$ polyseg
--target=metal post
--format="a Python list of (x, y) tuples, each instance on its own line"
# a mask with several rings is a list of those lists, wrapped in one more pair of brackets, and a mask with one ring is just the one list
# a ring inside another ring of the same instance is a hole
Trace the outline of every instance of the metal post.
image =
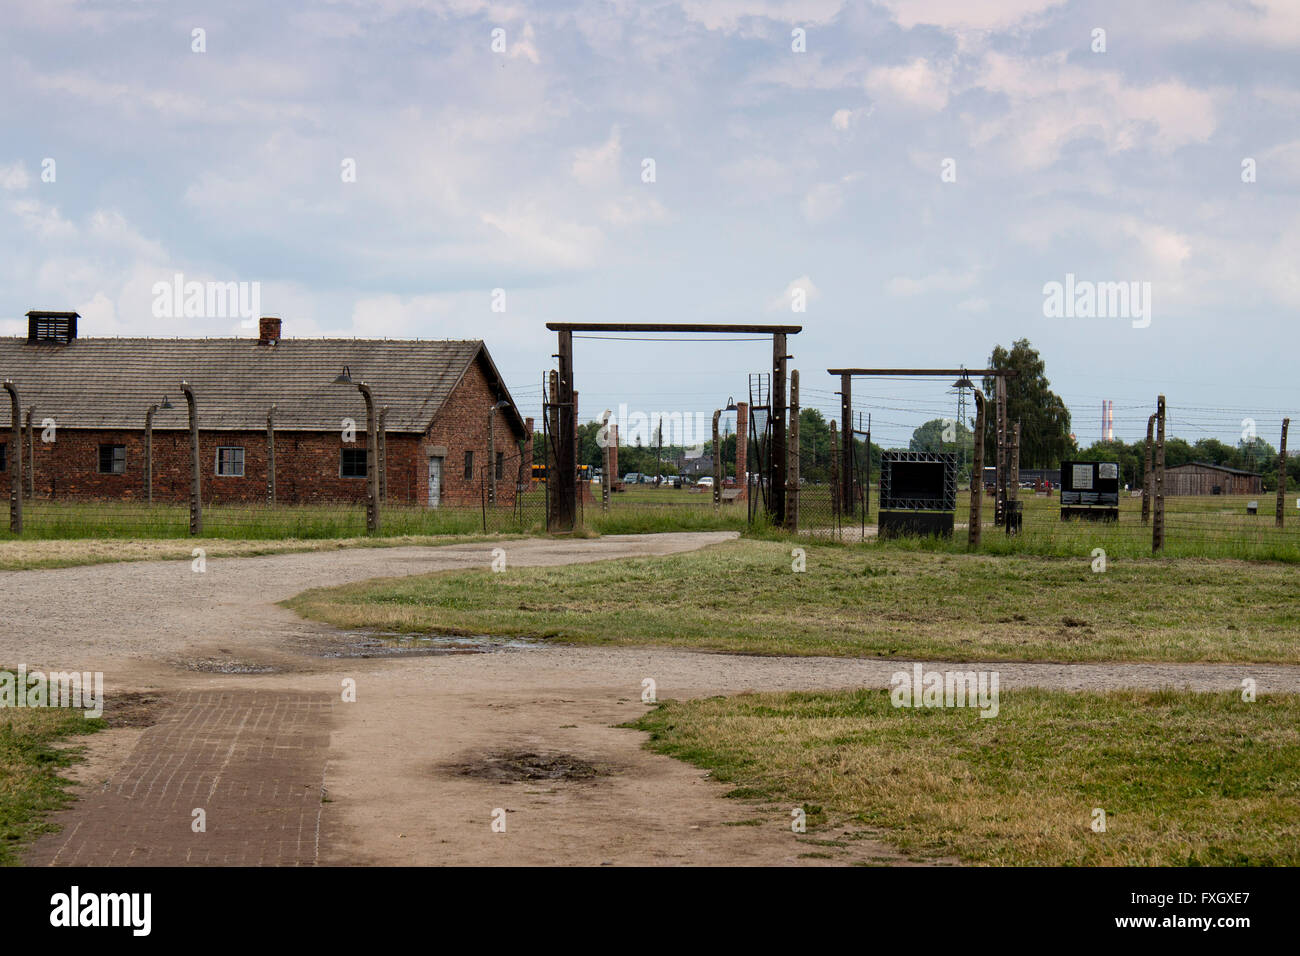
[(713, 453), (712, 459), (713, 477), (713, 486), (712, 495), (715, 512), (719, 508), (721, 497), (722, 467), (722, 450), (720, 442), (719, 422), (722, 410), (715, 410), (712, 419), (712, 431)]
[(1276, 503), (1276, 526), (1280, 528), (1284, 527), (1284, 510), (1287, 481), (1287, 471), (1286, 467), (1287, 453), (1287, 435), (1289, 424), (1289, 418), (1284, 418), (1282, 425), (1278, 464), (1278, 485)]
[(1166, 398), (1161, 394), (1158, 398), (1157, 421), (1157, 431), (1154, 470), (1154, 514), (1152, 527), (1153, 531), (1153, 553), (1162, 551), (1165, 541), (1165, 515), (1164, 492)]
[(791, 370), (790, 377), (787, 485), (786, 513), (788, 527), (793, 532), (797, 532), (799, 515), (800, 440), (799, 419), (800, 410), (799, 395), (799, 370)]
[(34, 407), (29, 406), (26, 415), (26, 426), (28, 446), (27, 466), (28, 486), (27, 494), (29, 498), (35, 498), (35, 467), (33, 421)]
[(277, 496), (276, 479), (276, 450), (274, 426), (274, 415), (277, 407), (273, 404), (268, 411), (266, 420), (267, 430), (267, 487), (268, 503), (273, 507), (276, 503)]
[(986, 425), (986, 403), (982, 392), (977, 389), (973, 391), (976, 407), (976, 414), (970, 494), (971, 496), (968, 535), (968, 547), (972, 550), (978, 549), (981, 543), (982, 529), (983, 475), (985, 448), (984, 444)]
[(1150, 510), (1152, 493), (1153, 471), (1152, 459), (1156, 414), (1149, 415), (1146, 437), (1143, 484), (1142, 489), (1141, 518), (1143, 524), (1148, 524), (1150, 520)]
[(182, 381), (181, 388), (186, 398), (189, 417), (191, 460), (190, 521), (190, 535), (202, 535), (203, 526), (201, 496), (201, 476), (199, 434), (196, 399), (193, 390), (187, 381)]
[(3, 386), (10, 396), (11, 410), (11, 447), (14, 454), (14, 460), (9, 466), (11, 474), (10, 529), (13, 534), (21, 534), (23, 529), (22, 498), (22, 479), (21, 416), (19, 395), (12, 380), (5, 380)]
[(379, 507), (379, 484), (377, 420), (373, 395), (367, 383), (361, 382), (357, 386), (365, 401), (367, 420), (367, 533), (377, 534), (380, 526)]
[(604, 421), (604, 429), (605, 443), (603, 449), (601, 490), (602, 494), (602, 510), (607, 513), (609, 509), (613, 477), (610, 470), (614, 467), (611, 449), (611, 444), (617, 441), (616, 432), (617, 425), (610, 425), (608, 421), (609, 415), (607, 410)]
[(771, 413), (772, 435), (770, 477), (770, 499), (772, 521), (775, 526), (780, 527), (786, 523), (786, 485), (787, 465), (786, 432), (787, 396), (786, 388), (788, 356), (786, 334), (779, 332), (773, 334), (772, 403)]

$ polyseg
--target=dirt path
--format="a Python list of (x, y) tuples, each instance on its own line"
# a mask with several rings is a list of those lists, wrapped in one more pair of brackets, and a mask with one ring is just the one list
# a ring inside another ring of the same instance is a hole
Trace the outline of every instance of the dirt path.
[[(151, 562), (0, 574), (0, 609), (14, 625), (0, 635), (0, 661), (63, 669), (104, 670), (108, 693), (154, 690), (170, 701), (153, 727), (90, 737), (90, 758), (81, 771), (84, 799), (59, 817), (65, 831), (35, 844), (31, 862), (159, 863), (212, 862), (482, 864), (780, 864), (903, 861), (868, 834), (791, 834), (789, 808), (724, 799), (725, 789), (692, 767), (642, 750), (643, 735), (615, 726), (643, 713), (642, 680), (653, 678), (660, 698), (768, 690), (882, 686), (909, 662), (820, 658), (763, 658), (661, 649), (534, 647), (398, 658), (330, 657), (348, 649), (339, 633), (299, 618), (273, 604), (306, 588), (378, 576), (485, 566), (492, 560), (492, 544), (212, 559), (201, 575), (186, 562)], [(1300, 691), (1300, 667), (1268, 665), (998, 664), (1002, 686), (1238, 688), (1243, 677), (1255, 678), (1259, 692)], [(555, 564), (673, 553), (729, 539), (727, 533), (504, 542), (510, 565)], [(195, 808), (207, 813), (206, 833), (189, 827)], [(847, 845), (828, 848), (812, 842), (834, 835)], [(355, 683), (356, 702), (344, 702), (342, 689)]]

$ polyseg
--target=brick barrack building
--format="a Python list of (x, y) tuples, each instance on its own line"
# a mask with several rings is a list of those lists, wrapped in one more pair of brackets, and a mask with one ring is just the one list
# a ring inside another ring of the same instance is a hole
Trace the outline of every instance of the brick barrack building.
[[(154, 404), (152, 448), (153, 500), (188, 501), (191, 469), (188, 413), (180, 382), (187, 380), (197, 399), (203, 500), (225, 502), (266, 501), (268, 492), (268, 415), (274, 407), (276, 502), (364, 501), (366, 494), (366, 408), (355, 383), (366, 382), (385, 415), (386, 499), (425, 506), (477, 503), (494, 464), (498, 503), (514, 502), (520, 457), (531, 463), (531, 424), (521, 417), (483, 342), (281, 338), (281, 319), (261, 318), (258, 337), (213, 339), (77, 338), (77, 313), (30, 312), (27, 338), (0, 338), (0, 379), (12, 380), (22, 402), (24, 494), (32, 484), (36, 498), (138, 500), (146, 498), (146, 414)], [(8, 478), (14, 459), (10, 428), (0, 435), (0, 469)], [(10, 405), (2, 402), (6, 426)]]

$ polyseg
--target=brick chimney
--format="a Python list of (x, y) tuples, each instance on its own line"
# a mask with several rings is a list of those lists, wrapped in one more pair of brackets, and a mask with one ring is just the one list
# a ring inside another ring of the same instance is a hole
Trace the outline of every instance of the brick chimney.
[(749, 403), (737, 403), (736, 424), (736, 479), (741, 492), (741, 498), (747, 498), (749, 487), (746, 477), (747, 457), (747, 446), (749, 423)]
[(281, 338), (282, 319), (274, 317), (261, 317), (259, 321), (259, 345), (275, 345)]

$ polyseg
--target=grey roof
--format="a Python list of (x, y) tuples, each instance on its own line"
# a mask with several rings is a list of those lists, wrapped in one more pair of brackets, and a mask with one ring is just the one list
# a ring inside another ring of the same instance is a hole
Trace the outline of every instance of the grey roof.
[[(356, 387), (333, 382), (347, 365), (354, 383), (367, 382), (379, 406), (388, 405), (387, 426), (391, 432), (422, 432), (427, 428), (473, 361), (481, 355), (489, 381), (495, 380), (503, 398), (510, 398), (481, 340), (437, 341), (331, 339), (283, 339), (273, 346), (259, 345), (256, 338), (210, 339), (82, 338), (65, 345), (28, 345), (26, 338), (0, 338), (0, 379), (13, 379), (24, 410), (34, 406), (36, 421), (52, 416), (60, 427), (142, 427), (147, 408), (167, 396), (174, 409), (155, 413), (155, 428), (186, 428), (188, 419), (181, 381), (187, 380), (195, 392), (201, 429), (264, 428), (268, 409), (275, 404), (277, 429), (336, 430), (343, 418), (352, 418), (365, 429), (365, 405)], [(523, 423), (513, 406), (503, 412), (506, 421), (522, 433)], [(0, 394), (0, 417), (8, 422), (8, 402)]]
[(1209, 462), (1199, 461), (1192, 461), (1176, 466), (1169, 466), (1165, 471), (1171, 471), (1192, 466), (1206, 468), (1222, 472), (1241, 476), (1254, 477), (1262, 477), (1260, 473), (1230, 467)]

